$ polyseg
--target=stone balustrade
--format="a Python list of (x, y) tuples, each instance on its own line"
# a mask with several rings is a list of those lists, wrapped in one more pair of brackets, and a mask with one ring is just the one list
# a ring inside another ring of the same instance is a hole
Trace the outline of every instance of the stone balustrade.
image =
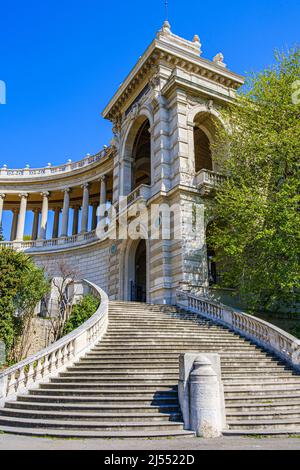
[(14, 399), (17, 394), (25, 391), (30, 387), (38, 387), (41, 382), (45, 382), (51, 376), (53, 377), (72, 364), (85, 354), (102, 338), (106, 331), (108, 323), (108, 298), (105, 292), (100, 288), (87, 280), (83, 280), (83, 282), (91, 293), (100, 300), (100, 305), (94, 315), (78, 328), (38, 353), (31, 356), (6, 370), (0, 374), (0, 408), (7, 399)]
[(69, 161), (63, 165), (53, 166), (49, 164), (47, 167), (41, 168), (32, 168), (32, 169), (28, 166), (22, 169), (9, 169), (5, 164), (0, 170), (0, 178), (25, 178), (49, 176), (54, 175), (58, 175), (74, 171), (93, 164), (97, 162), (106, 156), (112, 151), (111, 147), (104, 149), (98, 153), (94, 155), (88, 155), (84, 158), (76, 162)]
[(197, 174), (195, 178), (195, 183), (197, 187), (203, 195), (209, 194), (212, 190), (216, 189), (217, 186), (223, 182), (225, 177), (221, 174), (216, 172), (204, 169), (201, 169)]
[(136, 188), (131, 192), (127, 195), (127, 199), (122, 204), (118, 203), (114, 205), (117, 214), (123, 211), (123, 210), (127, 210), (127, 208), (137, 201), (142, 199), (146, 201), (151, 197), (151, 187), (148, 185), (142, 184)]
[(287, 362), (293, 366), (296, 370), (300, 370), (300, 340), (272, 324), (244, 312), (232, 308), (208, 298), (183, 291), (177, 291), (176, 302), (178, 306), (187, 309), (192, 312), (201, 314), (205, 317), (223, 325), (229, 328), (268, 350)]
[(95, 229), (91, 231), (74, 235), (63, 237), (44, 240), (15, 241), (8, 241), (0, 242), (0, 247), (8, 248), (12, 248), (18, 251), (33, 250), (39, 251), (42, 250), (50, 250), (62, 248), (66, 248), (68, 246), (74, 246), (91, 243), (99, 240)]

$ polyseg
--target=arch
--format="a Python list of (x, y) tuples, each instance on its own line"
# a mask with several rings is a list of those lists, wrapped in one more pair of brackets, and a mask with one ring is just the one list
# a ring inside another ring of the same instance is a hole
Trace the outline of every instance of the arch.
[(132, 123), (125, 135), (123, 143), (122, 157), (122, 161), (127, 161), (132, 169), (129, 175), (127, 172), (127, 188), (129, 187), (131, 191), (140, 185), (143, 184), (151, 185), (152, 179), (152, 163), (153, 159), (152, 156), (151, 121), (148, 117), (149, 113), (139, 115)]
[(202, 169), (218, 171), (218, 168), (212, 157), (211, 146), (214, 142), (217, 122), (219, 122), (226, 128), (225, 124), (221, 117), (219, 112), (213, 108), (210, 108), (206, 105), (202, 104), (192, 108), (188, 114), (187, 119), (189, 130), (189, 146), (193, 161), (193, 165), (195, 173), (199, 172)]
[(216, 253), (214, 248), (211, 244), (209, 239), (209, 235), (212, 229), (215, 222), (216, 222), (216, 218), (212, 219), (207, 223), (205, 232), (206, 238), (207, 265), (207, 272), (208, 282), (209, 286), (212, 286), (218, 283), (219, 283), (220, 278), (220, 274), (218, 266), (215, 260)]
[[(132, 300), (132, 285), (137, 283), (136, 260), (139, 255), (144, 259), (145, 291), (144, 301), (150, 301), (150, 251), (150, 247), (149, 240), (142, 238), (134, 240), (129, 240), (125, 241), (120, 254), (120, 277), (119, 296), (120, 300), (124, 300), (128, 301)], [(144, 253), (141, 254), (139, 246), (144, 243)]]

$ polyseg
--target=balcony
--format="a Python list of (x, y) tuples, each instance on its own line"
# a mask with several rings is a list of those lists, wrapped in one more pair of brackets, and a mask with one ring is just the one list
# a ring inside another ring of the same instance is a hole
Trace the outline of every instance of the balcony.
[(204, 196), (209, 196), (213, 195), (218, 186), (225, 180), (225, 176), (220, 173), (204, 169), (202, 169), (196, 174), (195, 181), (196, 186), (199, 190), (201, 195)]
[(142, 201), (146, 202), (151, 196), (151, 187), (147, 185), (143, 184), (142, 184), (131, 192), (131, 193), (127, 195), (127, 201), (125, 201), (125, 199), (120, 208), (120, 203), (118, 203), (114, 206), (117, 214), (126, 210), (136, 202), (138, 201)]

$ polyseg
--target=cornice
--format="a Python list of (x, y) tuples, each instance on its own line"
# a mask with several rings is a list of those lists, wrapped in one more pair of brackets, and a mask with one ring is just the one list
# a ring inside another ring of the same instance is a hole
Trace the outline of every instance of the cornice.
[(151, 71), (162, 63), (170, 65), (173, 68), (177, 66), (202, 77), (208, 80), (235, 90), (244, 84), (244, 78), (240, 75), (230, 71), (226, 68), (186, 50), (180, 50), (176, 43), (168, 43), (155, 39), (146, 50), (144, 54), (138, 61), (103, 111), (103, 117), (115, 122), (118, 118), (127, 101), (132, 98), (134, 94), (138, 94), (139, 88), (147, 73), (150, 71), (152, 75), (158, 71)]

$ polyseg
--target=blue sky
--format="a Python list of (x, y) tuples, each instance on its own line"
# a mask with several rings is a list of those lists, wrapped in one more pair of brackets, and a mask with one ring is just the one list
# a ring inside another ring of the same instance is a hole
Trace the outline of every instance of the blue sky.
[[(63, 163), (69, 158), (76, 160), (81, 158), (87, 153), (95, 153), (105, 144), (109, 143), (111, 135), (110, 124), (99, 115), (114, 92), (160, 28), (164, 19), (164, 0), (143, 2), (134, 0), (109, 2), (91, 0), (23, 1), (18, 0), (7, 2), (0, 0), (0, 79), (7, 83), (7, 105), (0, 105), (0, 166), (6, 163), (9, 167), (44, 166), (49, 162), (53, 164)], [(221, 50), (230, 69), (242, 74), (247, 71), (258, 70), (273, 62), (273, 49), (292, 46), (299, 41), (300, 0), (283, 1), (279, 0), (242, 2), (238, 1), (223, 1), (205, 2), (197, 0), (169, 0), (169, 19), (174, 33), (191, 39), (197, 32), (202, 42), (203, 57), (210, 59)]]

